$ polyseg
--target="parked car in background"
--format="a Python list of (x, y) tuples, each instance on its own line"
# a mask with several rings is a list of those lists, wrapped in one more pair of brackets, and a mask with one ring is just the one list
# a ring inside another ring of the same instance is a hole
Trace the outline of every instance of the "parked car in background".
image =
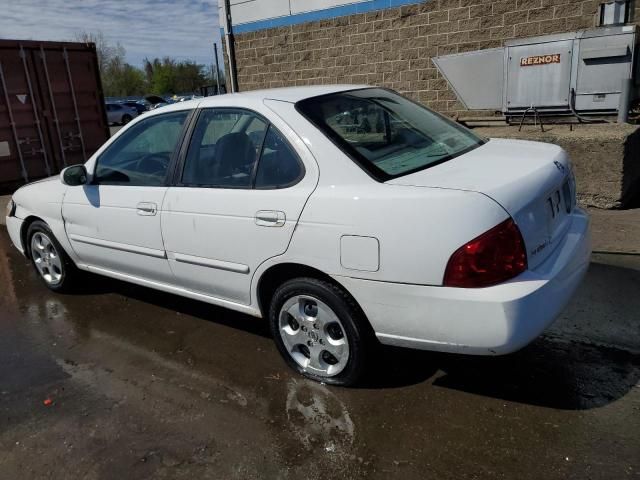
[(126, 105), (115, 103), (106, 103), (106, 108), (108, 123), (111, 124), (125, 125), (131, 121), (131, 120), (139, 115), (138, 111), (134, 108), (130, 107)]
[(147, 103), (149, 106), (149, 110), (153, 110), (156, 106), (156, 105), (161, 104), (165, 105), (169, 103), (169, 99), (168, 101), (167, 98), (156, 95), (148, 95), (143, 98), (143, 101)]
[(82, 269), (266, 318), (277, 347), (289, 366), (313, 380), (342, 385), (354, 384), (375, 352), (375, 342), (420, 349), (479, 355), (500, 355), (518, 350), (536, 338), (562, 311), (583, 278), (590, 261), (589, 217), (576, 204), (575, 180), (570, 159), (561, 147), (542, 143), (485, 138), (388, 89), (332, 85), (247, 92), (178, 103), (144, 114), (115, 135), (83, 165), (70, 166), (58, 177), (19, 189), (8, 206), (7, 225), (13, 244), (30, 259), (43, 282), (55, 292), (71, 288)]
[(148, 111), (149, 109), (147, 105), (145, 105), (139, 101), (125, 101), (120, 103), (123, 105), (134, 109), (135, 109), (139, 115), (140, 115)]
[(176, 96), (172, 97), (173, 102), (182, 102), (191, 100), (195, 100), (203, 98), (205, 98), (201, 95), (194, 94), (190, 94), (188, 95)]

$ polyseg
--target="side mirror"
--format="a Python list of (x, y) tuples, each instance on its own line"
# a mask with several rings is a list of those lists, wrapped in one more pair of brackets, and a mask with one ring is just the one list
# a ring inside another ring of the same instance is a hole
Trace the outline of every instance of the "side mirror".
[(62, 170), (60, 176), (62, 183), (68, 186), (76, 186), (83, 185), (87, 183), (88, 176), (86, 168), (83, 164), (79, 164), (68, 167)]

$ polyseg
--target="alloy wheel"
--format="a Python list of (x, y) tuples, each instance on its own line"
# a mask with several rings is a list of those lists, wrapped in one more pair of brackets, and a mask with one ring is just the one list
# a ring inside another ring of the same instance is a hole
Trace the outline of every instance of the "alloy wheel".
[(284, 303), (279, 312), (279, 333), (288, 353), (295, 362), (305, 370), (318, 376), (333, 377), (343, 371), (349, 361), (349, 346), (345, 328), (336, 314), (327, 304), (311, 296), (297, 295), (290, 298)]
[(38, 272), (47, 284), (54, 286), (61, 283), (63, 275), (63, 267), (62, 260), (53, 243), (47, 235), (41, 232), (37, 232), (32, 236), (31, 243), (31, 253), (34, 264)]

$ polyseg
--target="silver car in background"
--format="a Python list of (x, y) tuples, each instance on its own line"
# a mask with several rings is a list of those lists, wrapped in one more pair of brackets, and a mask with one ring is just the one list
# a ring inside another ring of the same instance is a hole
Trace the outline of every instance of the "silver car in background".
[(113, 124), (124, 125), (130, 122), (131, 120), (139, 115), (136, 109), (122, 104), (112, 103), (106, 103), (106, 108), (108, 123)]

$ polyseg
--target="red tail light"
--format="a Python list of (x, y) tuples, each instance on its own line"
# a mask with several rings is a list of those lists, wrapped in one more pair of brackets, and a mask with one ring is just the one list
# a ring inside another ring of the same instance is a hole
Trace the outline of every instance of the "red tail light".
[(444, 285), (450, 287), (473, 288), (487, 287), (501, 283), (518, 275), (527, 269), (527, 260), (524, 242), (519, 229), (512, 219), (508, 219), (460, 248), (451, 256), (446, 269), (444, 279)]

